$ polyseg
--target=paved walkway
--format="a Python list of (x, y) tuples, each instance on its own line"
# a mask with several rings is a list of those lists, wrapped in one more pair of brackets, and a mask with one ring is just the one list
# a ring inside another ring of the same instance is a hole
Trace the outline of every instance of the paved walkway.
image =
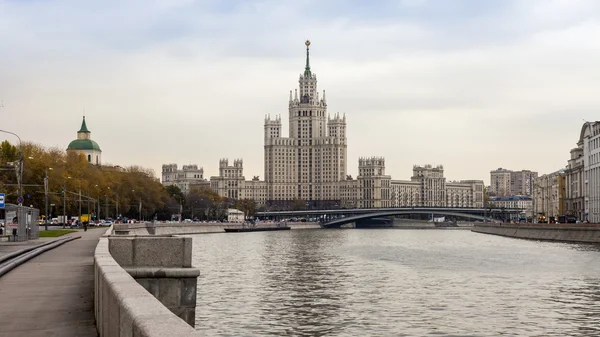
[(106, 229), (93, 229), (86, 232), (82, 231), (68, 235), (81, 235), (82, 237), (37, 256), (11, 271), (0, 278), (0, 337), (41, 336), (97, 336), (94, 315), (94, 290), (93, 255), (99, 238)]

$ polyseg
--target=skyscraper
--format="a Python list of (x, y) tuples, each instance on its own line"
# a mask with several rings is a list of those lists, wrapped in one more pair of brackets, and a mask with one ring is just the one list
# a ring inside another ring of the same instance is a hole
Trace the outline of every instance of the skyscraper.
[(283, 137), (281, 133), (281, 118), (266, 116), (264, 125), (265, 177), (267, 188), (267, 203), (276, 206), (284, 206), (295, 200), (301, 200), (313, 207), (332, 207), (340, 202), (340, 182), (346, 178), (347, 163), (346, 118), (338, 113), (332, 117), (328, 115), (325, 91), (320, 99), (317, 89), (317, 76), (310, 69), (310, 41), (306, 40), (306, 63), (304, 71), (299, 78), (299, 88), (290, 93), (288, 105), (289, 117), (289, 137)]

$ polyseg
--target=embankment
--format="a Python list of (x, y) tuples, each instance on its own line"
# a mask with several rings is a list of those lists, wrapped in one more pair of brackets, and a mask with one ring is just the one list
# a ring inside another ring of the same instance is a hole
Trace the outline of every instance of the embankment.
[(587, 243), (600, 243), (600, 224), (490, 224), (487, 223), (483, 224), (475, 224), (472, 230), (473, 232), (525, 239), (568, 242)]
[[(133, 224), (127, 224), (128, 235), (186, 235), (193, 234), (216, 233), (225, 233), (224, 228), (240, 228), (243, 226), (238, 223), (155, 223), (137, 223)], [(319, 222), (286, 222), (286, 225), (294, 229), (309, 229), (320, 228)], [(273, 223), (257, 223), (256, 226), (261, 227), (276, 227), (279, 223), (271, 222)], [(119, 227), (121, 225), (116, 225), (115, 228)]]
[(94, 303), (96, 323), (100, 337), (118, 337), (125, 336), (158, 337), (166, 336), (179, 337), (201, 335), (183, 319), (193, 320), (193, 310), (195, 310), (197, 269), (191, 267), (191, 238), (155, 237), (111, 237), (112, 227), (99, 241), (94, 254), (95, 292), (95, 299)]

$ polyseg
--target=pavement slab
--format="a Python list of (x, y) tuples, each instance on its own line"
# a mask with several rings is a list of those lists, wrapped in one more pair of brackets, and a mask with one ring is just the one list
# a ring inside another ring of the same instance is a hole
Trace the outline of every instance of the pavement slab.
[(97, 336), (94, 314), (94, 252), (99, 239), (106, 230), (93, 229), (86, 232), (82, 231), (68, 235), (76, 235), (81, 237), (42, 254), (17, 267), (0, 278), (0, 337), (73, 336)]

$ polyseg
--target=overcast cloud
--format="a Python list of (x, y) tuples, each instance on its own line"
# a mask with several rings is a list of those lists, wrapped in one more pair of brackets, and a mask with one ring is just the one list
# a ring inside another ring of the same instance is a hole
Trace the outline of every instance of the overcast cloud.
[(18, 133), (23, 140), (64, 148), (75, 138), (84, 109), (88, 127), (103, 151), (103, 161), (123, 166), (136, 164), (151, 168), (159, 175), (161, 163), (194, 164), (204, 167), (206, 176), (217, 175), (219, 158), (243, 158), (245, 177), (263, 176), (263, 123), (265, 114), (281, 115), (287, 136), (287, 101), (304, 67), (304, 40), (311, 39), (311, 68), (319, 77), (319, 90), (327, 90), (329, 113), (347, 113), (349, 172), (356, 177), (359, 156), (385, 156), (387, 172), (394, 179), (410, 179), (413, 164), (444, 164), (447, 180), (482, 179), (489, 184), (489, 171), (500, 167), (549, 173), (565, 167), (571, 148), (575, 147), (584, 120), (597, 120), (600, 84), (600, 0), (492, 1), (466, 0), (344, 1), (217, 1), (158, 0), (148, 1), (0, 1), (0, 99), (5, 102), (0, 111), (2, 128)]

